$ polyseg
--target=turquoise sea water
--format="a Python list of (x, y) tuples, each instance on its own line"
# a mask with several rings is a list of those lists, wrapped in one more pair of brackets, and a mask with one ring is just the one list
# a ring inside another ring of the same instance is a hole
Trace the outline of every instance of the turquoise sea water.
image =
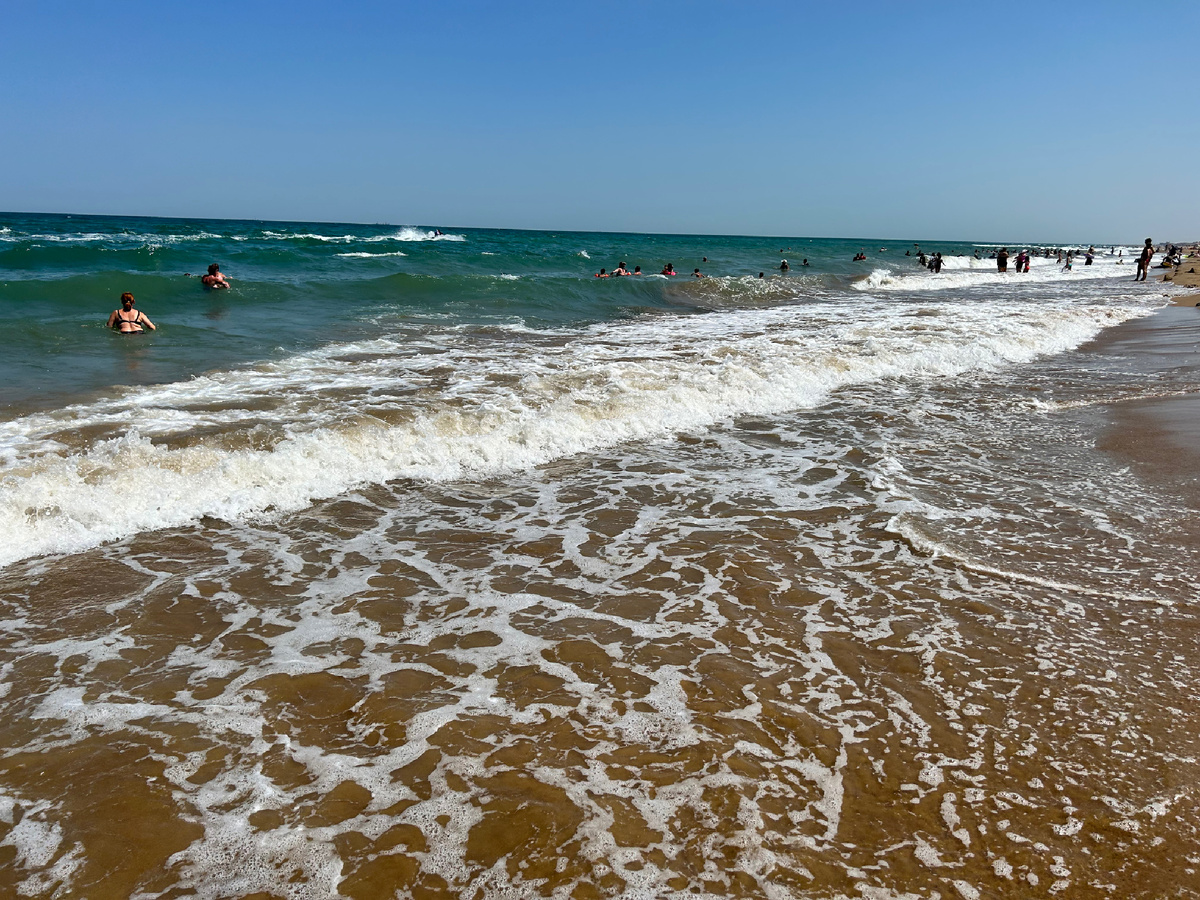
[[(921, 242), (946, 257), (939, 275), (904, 254), (918, 241), (524, 232), (386, 225), (175, 220), (0, 214), (0, 306), (9, 324), (0, 395), (0, 895), (42, 898), (517, 898), (1194, 896), (1200, 839), (1196, 485), (1177, 415), (1200, 394), (1196, 309), (1164, 306), (1173, 287), (1134, 281), (1127, 247), (1069, 271), (1039, 254), (1028, 273), (998, 273), (985, 245)], [(123, 338), (103, 326), (125, 290), (159, 329)], [(205, 292), (196, 275), (218, 261), (233, 288)], [(597, 280), (622, 261), (651, 275)]]
[[(883, 263), (902, 266), (913, 242), (764, 237), (694, 236), (452, 229), (438, 238), (433, 227), (83, 216), (0, 214), (0, 310), (16, 338), (0, 363), (7, 405), (49, 405), (114, 384), (144, 384), (177, 380), (208, 371), (384, 333), (391, 327), (436, 321), (470, 326), (521, 323), (533, 328), (572, 325), (630, 317), (650, 310), (673, 311), (788, 302), (798, 297), (827, 297)], [(127, 290), (161, 331), (135, 343), (106, 334), (103, 323)], [(653, 276), (673, 262), (678, 278), (594, 279), (601, 267), (611, 272), (621, 260)], [(202, 274), (215, 260), (235, 287), (227, 293), (208, 291), (182, 273)], [(776, 276), (782, 258), (793, 266), (787, 282), (766, 287), (747, 283), (761, 272)], [(924, 243), (927, 252), (971, 252), (975, 244)], [(723, 280), (706, 290), (689, 282), (694, 268)], [(860, 248), (868, 254), (868, 262), (851, 262)]]

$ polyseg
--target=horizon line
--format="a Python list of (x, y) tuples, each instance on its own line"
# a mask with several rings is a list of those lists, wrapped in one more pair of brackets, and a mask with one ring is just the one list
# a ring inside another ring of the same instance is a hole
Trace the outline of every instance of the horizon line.
[[(512, 231), (538, 233), (629, 235), (675, 237), (752, 238), (858, 241), (873, 243), (888, 241), (907, 243), (911, 238), (853, 236), (761, 234), (745, 233), (604, 230), (569, 228), (531, 228), (465, 225), (448, 225), (445, 227), (473, 231)], [(356, 222), (327, 219), (247, 218), (173, 215), (110, 213), (31, 211), (0, 211), (0, 216), (44, 216), (149, 219), (169, 221), (193, 221), (323, 225), (343, 225), (357, 227), (430, 227), (441, 231), (441, 226), (422, 226), (415, 223)], [(912, 243), (967, 243), (982, 246), (1002, 246), (1028, 244), (1067, 246), (1074, 244), (1103, 245), (1115, 246), (1122, 242), (1104, 241), (1097, 242), (1013, 241), (982, 240), (961, 238), (924, 238)], [(1179, 245), (1200, 244), (1200, 241), (1170, 241), (1155, 241), (1155, 243), (1174, 243)], [(1143, 241), (1129, 241), (1125, 246), (1139, 246)]]

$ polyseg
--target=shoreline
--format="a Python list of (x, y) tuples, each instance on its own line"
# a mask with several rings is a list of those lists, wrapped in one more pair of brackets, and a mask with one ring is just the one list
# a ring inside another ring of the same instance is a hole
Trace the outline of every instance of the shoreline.
[[(1158, 280), (1162, 283), (1169, 283), (1180, 287), (1200, 289), (1200, 272), (1196, 272), (1200, 264), (1200, 258), (1190, 255), (1170, 271), (1164, 273)], [(1200, 306), (1200, 292), (1192, 292), (1187, 294), (1180, 295), (1172, 299), (1172, 305), (1192, 307)]]
[[(1107, 359), (1141, 382), (1152, 380), (1161, 387), (1149, 395), (1112, 399), (1097, 406), (1106, 414), (1097, 424), (1097, 448), (1120, 456), (1150, 480), (1167, 488), (1193, 509), (1200, 508), (1200, 319), (1183, 308), (1200, 305), (1200, 294), (1191, 294), (1175, 299), (1151, 315), (1121, 324), (1100, 336), (1083, 350), (1090, 356)], [(1200, 530), (1189, 526), (1188, 532)]]

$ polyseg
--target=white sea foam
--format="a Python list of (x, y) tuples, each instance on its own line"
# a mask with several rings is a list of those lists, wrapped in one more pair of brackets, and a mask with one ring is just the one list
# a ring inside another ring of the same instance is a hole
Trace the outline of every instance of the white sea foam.
[(1072, 270), (1065, 273), (1055, 259), (1032, 258), (1029, 273), (1016, 273), (1014, 257), (1010, 257), (1010, 267), (1007, 273), (997, 273), (995, 260), (966, 257), (945, 257), (942, 271), (936, 274), (918, 266), (914, 260), (911, 269), (878, 268), (852, 285), (859, 291), (940, 291), (954, 289), (993, 287), (1007, 289), (1024, 285), (1034, 285), (1066, 288), (1079, 281), (1101, 279), (1133, 278), (1134, 268), (1127, 264), (1118, 264), (1115, 258), (1099, 257), (1093, 266), (1084, 266), (1082, 259), (1076, 261)]
[(389, 240), (408, 241), (440, 241), (461, 242), (466, 240), (465, 235), (448, 234), (409, 227), (403, 227), (397, 232), (384, 238)]
[(222, 235), (206, 232), (198, 232), (194, 234), (159, 234), (120, 232), (87, 232), (52, 234), (46, 234), (14, 232), (7, 228), (0, 231), (0, 241), (13, 243), (30, 241), (71, 244), (90, 244), (103, 242), (120, 244), (151, 245), (162, 245), (211, 239), (223, 239)]
[[(739, 414), (766, 414), (819, 405), (836, 389), (886, 378), (951, 376), (1026, 361), (1081, 344), (1105, 327), (1139, 313), (1133, 308), (1062, 306), (1011, 302), (1001, 316), (982, 304), (932, 319), (901, 307), (864, 300), (872, 308), (854, 316), (819, 305), (604, 324), (577, 331), (538, 333), (511, 327), (509, 340), (482, 350), (467, 332), (455, 330), (417, 340), (385, 339), (336, 347), (248, 370), (135, 390), (108, 400), (27, 417), (0, 424), (0, 454), (8, 462), (0, 503), (0, 564), (35, 554), (75, 551), (134, 532), (181, 525), (208, 516), (230, 519), (296, 509), (361, 484), (404, 478), (435, 481), (494, 476), (608, 446), (705, 427)], [(97, 429), (117, 436), (74, 447), (70, 435)], [(433, 378), (442, 385), (436, 392), (424, 391)], [(248, 447), (242, 434), (263, 436)], [(412, 397), (391, 399), (399, 388)]]
[(378, 253), (360, 252), (339, 253), (335, 255), (342, 258), (374, 258), (397, 257), (403, 257), (408, 255), (401, 251), (395, 251), (393, 252)]
[(364, 236), (348, 234), (338, 235), (330, 235), (314, 233), (287, 233), (264, 230), (262, 234), (264, 238), (275, 240), (313, 240), (329, 243), (360, 243), (440, 241), (461, 242), (466, 240), (464, 235), (447, 234), (405, 226), (390, 234)]
[(583, 258), (587, 259), (591, 258), (586, 250), (580, 250), (577, 255)]

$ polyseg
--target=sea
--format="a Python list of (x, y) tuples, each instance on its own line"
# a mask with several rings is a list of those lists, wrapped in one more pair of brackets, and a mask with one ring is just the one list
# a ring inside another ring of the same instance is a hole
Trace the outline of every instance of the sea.
[[(0, 896), (40, 898), (350, 898), (924, 898), (1200, 896), (1199, 606), (1200, 310), (1171, 304), (1179, 288), (1133, 278), (1135, 247), (1106, 245), (1065, 272), (1053, 252), (1087, 244), (1008, 243), (1034, 253), (1029, 272), (997, 273), (993, 244), (943, 241), (509, 231), (451, 227), (111, 217), (0, 213), (0, 310), (9, 329), (0, 380)], [(127, 337), (105, 327), (126, 290), (158, 330)], [(207, 291), (197, 277), (216, 261), (232, 287)], [(940, 274), (919, 265), (918, 252), (944, 254)], [(623, 261), (644, 275), (597, 279)]]

